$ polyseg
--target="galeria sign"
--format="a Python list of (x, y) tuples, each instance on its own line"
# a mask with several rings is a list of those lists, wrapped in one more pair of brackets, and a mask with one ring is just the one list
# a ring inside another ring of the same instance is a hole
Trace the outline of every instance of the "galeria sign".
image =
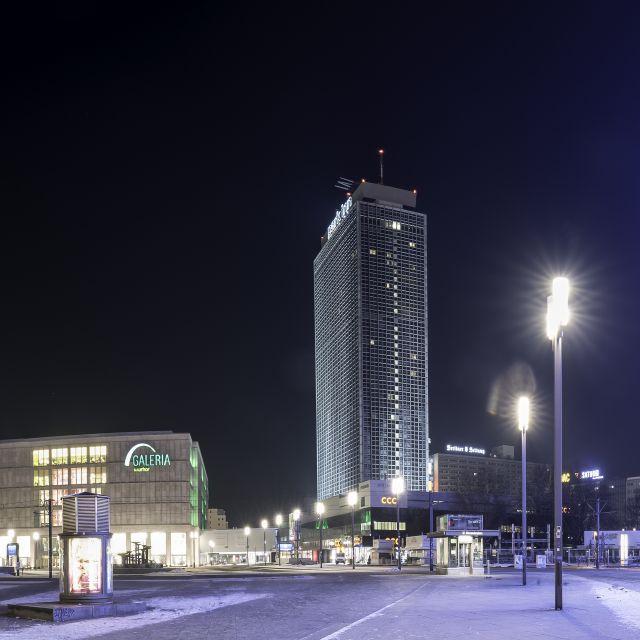
[[(125, 458), (124, 465), (133, 467), (133, 472), (148, 472), (152, 467), (169, 466), (171, 464), (169, 455), (156, 452), (155, 448), (146, 443), (138, 443), (129, 450)], [(151, 451), (136, 452), (141, 448), (145, 448)]]

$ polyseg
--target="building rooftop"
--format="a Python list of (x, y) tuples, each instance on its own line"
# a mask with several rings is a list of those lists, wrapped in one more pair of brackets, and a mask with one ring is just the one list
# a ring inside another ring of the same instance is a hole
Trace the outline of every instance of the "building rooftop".
[(355, 201), (368, 199), (373, 200), (381, 204), (388, 204), (392, 206), (406, 206), (414, 208), (416, 205), (416, 192), (371, 182), (361, 182), (353, 194), (351, 200)]
[(141, 431), (96, 433), (86, 434), (54, 435), (41, 437), (27, 438), (20, 438), (4, 439), (0, 440), (0, 446), (11, 444), (26, 442), (40, 442), (68, 440), (71, 439), (117, 437), (147, 436), (168, 435), (190, 435), (186, 433), (177, 433), (171, 430), (139, 430)]

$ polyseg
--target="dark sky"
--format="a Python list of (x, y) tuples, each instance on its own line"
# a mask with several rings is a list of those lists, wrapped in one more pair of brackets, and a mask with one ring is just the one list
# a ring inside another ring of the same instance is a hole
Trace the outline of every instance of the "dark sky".
[(351, 11), (336, 3), (296, 9), (203, 2), (142, 9), (103, 3), (4, 14), (1, 21), (0, 183), (2, 295), (0, 323), (0, 436), (9, 437), (165, 428), (190, 432), (202, 445), (215, 505), (225, 507), (239, 526), (290, 508), (315, 491), (315, 464), (312, 263), (322, 234), (343, 196), (332, 187), (337, 176), (376, 178), (378, 146), (386, 148), (386, 183), (418, 190), (419, 208), (429, 214), (430, 426), (434, 452), (450, 441), (488, 447), (519, 440), (507, 414), (520, 388), (535, 387), (535, 417), (529, 436), (531, 459), (551, 460), (552, 354), (542, 326), (550, 277), (558, 272), (572, 277), (574, 316), (565, 340), (566, 458), (570, 468), (600, 467), (607, 474), (640, 474), (637, 458), (640, 324), (640, 180), (640, 15), (632, 3), (531, 3), (528, 10), (511, 3), (436, 4), (378, 12), (365, 4)]

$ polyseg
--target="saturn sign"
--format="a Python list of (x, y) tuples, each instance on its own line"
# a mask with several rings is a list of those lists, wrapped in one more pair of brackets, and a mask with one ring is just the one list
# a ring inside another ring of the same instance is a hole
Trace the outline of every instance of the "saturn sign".
[[(157, 453), (154, 447), (146, 443), (138, 443), (129, 450), (125, 458), (124, 465), (128, 467), (131, 466), (134, 472), (148, 472), (152, 467), (171, 466), (170, 458), (168, 454)], [(145, 451), (136, 453), (141, 447), (151, 451)]]

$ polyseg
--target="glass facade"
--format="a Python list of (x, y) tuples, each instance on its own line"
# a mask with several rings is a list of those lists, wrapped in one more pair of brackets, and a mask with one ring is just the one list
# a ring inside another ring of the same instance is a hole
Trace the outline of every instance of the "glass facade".
[(399, 190), (375, 184), (376, 198), (367, 198), (364, 187), (359, 188), (338, 226), (333, 227), (314, 263), (317, 444), (317, 490), (319, 499), (342, 494), (366, 480), (383, 480), (403, 475), (408, 490), (427, 490), (428, 422), (426, 243), (426, 217), (409, 206), (392, 203)]

